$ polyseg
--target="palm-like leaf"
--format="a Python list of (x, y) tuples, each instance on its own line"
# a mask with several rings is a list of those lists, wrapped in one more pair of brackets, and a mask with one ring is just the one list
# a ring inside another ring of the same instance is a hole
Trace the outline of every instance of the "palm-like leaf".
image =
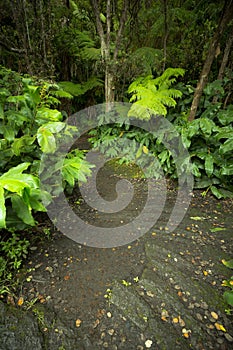
[(129, 87), (128, 92), (132, 95), (130, 101), (134, 103), (129, 112), (129, 116), (133, 116), (142, 119), (150, 119), (151, 114), (167, 115), (167, 107), (174, 107), (176, 104), (175, 98), (178, 98), (182, 96), (182, 94), (180, 90), (170, 88), (172, 84), (176, 83), (176, 77), (184, 75), (184, 70), (180, 68), (168, 68), (161, 76), (154, 79), (151, 75), (144, 77), (140, 77), (135, 80)]

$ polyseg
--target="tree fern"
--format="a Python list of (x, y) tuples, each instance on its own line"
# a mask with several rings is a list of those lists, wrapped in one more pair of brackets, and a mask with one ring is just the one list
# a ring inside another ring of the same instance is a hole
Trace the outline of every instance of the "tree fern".
[(184, 70), (180, 68), (167, 68), (162, 75), (154, 79), (153, 80), (153, 76), (150, 75), (146, 77), (139, 77), (129, 86), (128, 91), (132, 95), (130, 101), (130, 102), (134, 102), (128, 114), (129, 116), (133, 116), (142, 119), (150, 119), (152, 113), (159, 115), (167, 115), (167, 107), (174, 107), (176, 104), (175, 98), (178, 98), (182, 96), (181, 91), (169, 87), (176, 82), (176, 77), (184, 75)]
[(142, 76), (143, 74), (147, 75), (152, 74), (152, 73), (155, 69), (156, 71), (160, 70), (163, 56), (163, 54), (161, 50), (155, 49), (151, 47), (142, 47), (133, 52), (130, 56), (130, 61), (131, 65), (136, 66), (137, 66), (137, 69), (140, 69)]
[(76, 40), (78, 41), (79, 51), (80, 49), (79, 53), (82, 59), (85, 60), (99, 60), (101, 57), (101, 52), (100, 48), (96, 48), (96, 46), (94, 40), (90, 37), (90, 33), (86, 31), (84, 32), (77, 31), (76, 34)]
[(72, 95), (73, 96), (80, 96), (84, 94), (88, 91), (94, 89), (94, 88), (103, 86), (103, 81), (100, 79), (96, 77), (92, 77), (83, 83), (74, 83), (69, 81), (65, 81), (59, 82), (59, 84), (65, 92), (66, 92)]

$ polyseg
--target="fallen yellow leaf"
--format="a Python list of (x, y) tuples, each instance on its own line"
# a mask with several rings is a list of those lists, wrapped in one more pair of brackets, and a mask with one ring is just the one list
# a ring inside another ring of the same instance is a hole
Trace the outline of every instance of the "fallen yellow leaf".
[(179, 297), (182, 297), (183, 295), (184, 294), (180, 291), (177, 292), (179, 293), (177, 293)]
[(214, 324), (216, 329), (220, 331), (226, 332), (226, 330), (223, 325), (220, 324), (216, 322), (215, 324)]
[(18, 306), (22, 306), (24, 302), (24, 298), (22, 297), (21, 296), (18, 300), (17, 304)]
[(77, 319), (76, 322), (76, 326), (77, 328), (80, 327), (80, 326), (82, 322), (80, 319)]
[(161, 319), (162, 321), (167, 322), (168, 321), (166, 317), (164, 316), (162, 316)]
[(93, 328), (95, 328), (100, 324), (100, 320), (98, 319), (97, 318), (93, 325)]
[(174, 324), (178, 323), (179, 321), (180, 320), (176, 317), (174, 317), (172, 321)]
[(183, 319), (179, 316), (179, 323), (181, 327), (184, 327), (185, 325), (185, 323)]
[(185, 338), (189, 338), (190, 334), (191, 333), (186, 332), (188, 333), (183, 333), (183, 335)]
[(216, 321), (218, 318), (218, 314), (212, 311), (211, 314), (211, 315)]

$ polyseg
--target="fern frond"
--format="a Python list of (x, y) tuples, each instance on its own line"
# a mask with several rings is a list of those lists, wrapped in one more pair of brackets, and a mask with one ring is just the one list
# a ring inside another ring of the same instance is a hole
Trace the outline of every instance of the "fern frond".
[(94, 60), (96, 61), (100, 59), (101, 57), (101, 50), (93, 47), (85, 47), (80, 51), (80, 55), (83, 60)]
[(132, 95), (129, 101), (134, 103), (128, 114), (129, 116), (133, 114), (137, 117), (141, 119), (148, 119), (152, 114), (167, 115), (167, 107), (174, 107), (176, 104), (175, 98), (178, 98), (182, 96), (182, 92), (176, 89), (171, 89), (170, 86), (175, 82), (177, 77), (184, 74), (184, 70), (179, 68), (168, 68), (160, 77), (153, 79), (154, 78), (150, 75), (146, 77), (140, 77), (135, 80), (129, 87), (128, 92)]
[(181, 68), (167, 68), (161, 76), (156, 78), (153, 80), (154, 84), (160, 87), (168, 88), (169, 87), (176, 82), (176, 78), (179, 76), (183, 76), (185, 72), (185, 70)]
[(56, 97), (61, 98), (65, 98), (72, 99), (73, 97), (73, 95), (72, 95), (66, 91), (62, 90), (56, 90), (58, 91), (53, 91), (52, 94)]
[(131, 53), (130, 59), (132, 63), (136, 64), (141, 67), (142, 71), (141, 73), (144, 74), (151, 74), (153, 70), (161, 66), (161, 62), (163, 57), (163, 54), (161, 50), (156, 49), (149, 47), (142, 47), (138, 49), (132, 54)]
[(91, 48), (95, 47), (95, 43), (93, 39), (90, 37), (90, 33), (86, 31), (80, 32), (82, 31), (76, 31), (76, 38), (79, 44), (79, 47), (82, 48)]
[(67, 92), (73, 96), (79, 96), (83, 94), (82, 85), (80, 84), (76, 84), (72, 82), (66, 81), (61, 81), (63, 82), (59, 82), (59, 84), (63, 89), (63, 90)]
[(67, 81), (59, 82), (59, 84), (65, 92), (66, 92), (72, 95), (73, 96), (80, 96), (84, 94), (88, 91), (94, 89), (94, 88), (103, 86), (103, 81), (100, 79), (96, 77), (93, 77), (81, 84), (71, 82)]

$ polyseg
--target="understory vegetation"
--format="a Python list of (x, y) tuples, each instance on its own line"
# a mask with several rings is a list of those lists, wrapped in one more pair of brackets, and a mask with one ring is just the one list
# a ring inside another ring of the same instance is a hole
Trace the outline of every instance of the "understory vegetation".
[[(181, 171), (194, 177), (194, 188), (201, 189), (203, 197), (210, 193), (218, 199), (233, 198), (233, 108), (232, 81), (233, 5), (232, 1), (172, 1), (85, 1), (30, 1), (12, 2), (8, 0), (0, 7), (1, 30), (0, 37), (0, 226), (2, 236), (0, 246), (0, 294), (10, 293), (9, 285), (28, 253), (30, 245), (30, 231), (38, 225), (40, 215), (45, 213), (54, 196), (58, 196), (63, 190), (70, 194), (78, 181), (85, 183), (94, 166), (85, 159), (86, 152), (72, 146), (63, 157), (63, 146), (72, 145), (79, 134), (77, 126), (68, 123), (69, 116), (86, 108), (106, 102), (107, 106), (116, 101), (131, 105), (126, 115), (113, 123), (111, 110), (99, 116), (98, 125), (88, 135), (91, 146), (121, 164), (137, 166), (143, 170), (139, 175), (159, 179), (162, 175), (177, 181)], [(177, 161), (175, 150), (180, 147), (186, 150), (185, 156)], [(128, 122), (130, 118), (149, 126), (144, 129)], [(232, 290), (224, 295), (232, 306)], [(50, 161), (49, 172), (46, 166), (45, 158)], [(232, 280), (224, 283), (232, 289)], [(84, 122), (88, 125), (88, 116)], [(53, 184), (49, 179), (52, 175)]]

